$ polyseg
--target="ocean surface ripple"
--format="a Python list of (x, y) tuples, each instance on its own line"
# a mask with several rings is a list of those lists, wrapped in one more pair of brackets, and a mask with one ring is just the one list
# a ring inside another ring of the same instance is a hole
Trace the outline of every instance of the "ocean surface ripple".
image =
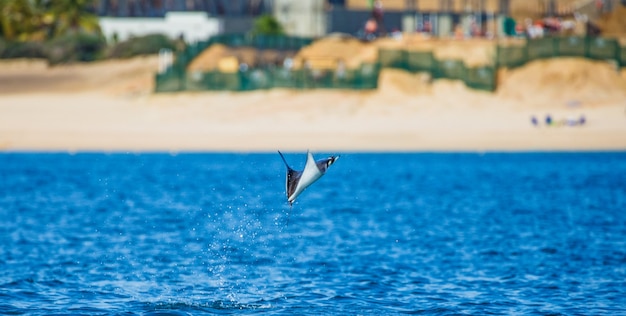
[[(346, 154), (289, 209), (284, 192), (284, 165), (277, 154), (64, 154), (4, 153), (0, 157), (0, 314), (13, 315), (178, 315), (223, 314), (315, 315), (430, 314), (626, 315), (626, 153), (374, 154)], [(285, 155), (295, 168), (305, 164), (303, 153)]]

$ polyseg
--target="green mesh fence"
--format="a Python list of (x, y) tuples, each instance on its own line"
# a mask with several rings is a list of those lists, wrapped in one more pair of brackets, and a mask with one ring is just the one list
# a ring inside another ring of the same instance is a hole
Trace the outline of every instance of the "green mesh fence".
[(310, 89), (320, 88), (329, 89), (376, 89), (379, 72), (379, 64), (363, 64), (359, 69), (343, 71), (326, 71), (290, 70), (283, 68), (261, 69), (254, 69), (232, 73), (224, 73), (215, 71), (209, 72), (196, 72), (179, 75), (182, 73), (173, 71), (157, 76), (157, 91), (161, 92), (186, 90), (191, 91), (214, 90), (237, 91), (246, 91), (277, 88)]
[(157, 92), (173, 92), (185, 90), (181, 83), (182, 82), (181, 77), (182, 75), (178, 72), (174, 71), (174, 68), (170, 68), (167, 72), (156, 75), (156, 79), (155, 90)]
[(452, 59), (446, 60), (437, 60), (434, 56), (432, 52), (408, 51), (398, 50), (388, 50), (384, 49), (379, 51), (379, 63), (381, 67), (396, 68), (406, 70), (410, 72), (426, 72), (431, 73), (432, 77), (438, 79), (446, 79), (461, 80), (465, 82), (467, 86), (477, 89), (491, 91), (495, 90), (495, 86), (496, 82), (495, 78), (496, 74), (495, 67), (489, 65), (477, 67), (469, 67), (461, 60), (456, 60)]
[(467, 68), (462, 60), (455, 60), (452, 59), (448, 60), (443, 60), (438, 62), (438, 66), (433, 72), (433, 78), (440, 78), (460, 80), (466, 81), (466, 76)]
[(585, 42), (587, 40), (583, 37), (568, 37), (561, 40), (555, 39), (556, 43), (556, 47), (558, 56), (585, 56), (587, 53), (587, 46)]
[(586, 43), (588, 47), (586, 57), (594, 59), (610, 59), (618, 61), (622, 67), (626, 67), (626, 59), (620, 59), (620, 57), (626, 49), (626, 47), (620, 47), (619, 43), (616, 39), (598, 38), (588, 38)]
[(497, 53), (497, 65), (500, 67), (515, 68), (533, 60), (556, 57), (580, 57), (599, 60), (614, 60), (622, 67), (626, 67), (626, 59), (624, 53), (626, 47), (620, 47), (619, 42), (614, 39), (595, 37), (555, 37), (551, 38), (547, 38), (528, 40), (525, 45), (511, 46), (498, 46)]
[(527, 53), (527, 61), (532, 60), (549, 58), (553, 57), (558, 56), (558, 43), (551, 38), (541, 38), (528, 41), (526, 45)]
[(226, 73), (215, 71), (209, 72), (197, 72), (189, 74), (183, 78), (186, 90), (194, 91), (211, 90), (239, 91), (241, 86), (241, 79), (237, 73)]
[(166, 72), (156, 76), (156, 92), (165, 92), (192, 90), (214, 90), (245, 91), (276, 88), (307, 89), (376, 89), (380, 68), (398, 68), (413, 72), (429, 72), (433, 78), (441, 78), (463, 80), (468, 87), (489, 91), (495, 91), (497, 82), (497, 69), (501, 67), (512, 68), (521, 66), (532, 60), (565, 56), (580, 57), (601, 60), (614, 60), (622, 67), (626, 67), (626, 47), (621, 47), (616, 39), (584, 37), (559, 37), (528, 40), (525, 44), (498, 45), (493, 65), (469, 67), (461, 60), (437, 60), (432, 52), (380, 49), (377, 63), (363, 64), (359, 69), (327, 71), (329, 70), (291, 70), (280, 67), (261, 69), (252, 69), (235, 73), (221, 73), (216, 71), (187, 73), (185, 70), (190, 61), (212, 44), (219, 43), (233, 47), (250, 46), (261, 49), (297, 50), (311, 43), (313, 39), (279, 36), (254, 36), (237, 34), (214, 36), (209, 40), (189, 45), (186, 50), (178, 54), (174, 65)]
[(413, 72), (432, 72), (437, 66), (437, 61), (434, 56), (432, 52), (421, 52), (409, 51), (405, 53), (406, 70)]
[(379, 55), (378, 59), (381, 67), (388, 68), (392, 68), (407, 69), (407, 62), (406, 51), (401, 50), (380, 49), (378, 53)]
[(495, 90), (496, 86), (496, 77), (497, 71), (494, 66), (484, 66), (480, 67), (467, 68), (465, 74), (465, 82), (468, 87), (481, 90), (491, 91)]
[(526, 46), (520, 46), (515, 45), (511, 46), (497, 46), (497, 52), (496, 56), (498, 66), (507, 67), (511, 68), (520, 66), (524, 64), (528, 61), (527, 52), (528, 51)]

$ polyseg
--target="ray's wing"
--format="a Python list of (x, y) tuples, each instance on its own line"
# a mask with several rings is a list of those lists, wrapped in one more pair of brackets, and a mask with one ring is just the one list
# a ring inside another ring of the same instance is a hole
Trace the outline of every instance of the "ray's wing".
[(331, 165), (340, 157), (338, 156), (332, 156), (330, 157), (316, 161), (316, 165), (322, 174), (326, 174), (325, 173), (330, 166)]
[(288, 199), (293, 195), (297, 188), (299, 182), (302, 175), (302, 171), (297, 171), (290, 168), (288, 168), (286, 180), (286, 195)]
[(316, 161), (316, 165), (318, 169), (319, 169), (322, 174), (326, 174), (325, 173), (327, 169), (327, 160), (329, 159), (324, 159)]
[(297, 186), (302, 175), (302, 171), (297, 171), (290, 167), (283, 155), (280, 151), (278, 151), (287, 169), (286, 182), (286, 195), (288, 199), (289, 199), (296, 190)]
[(307, 152), (307, 160), (305, 166), (305, 170), (309, 169), (314, 170), (314, 165), (319, 171), (323, 171), (320, 169), (319, 168), (319, 163), (315, 161), (315, 160), (311, 152)]
[(307, 187), (313, 183), (323, 175), (323, 171), (319, 167), (317, 163), (309, 151), (307, 154), (307, 159), (306, 164), (301, 176), (300, 183), (300, 192), (307, 188)]

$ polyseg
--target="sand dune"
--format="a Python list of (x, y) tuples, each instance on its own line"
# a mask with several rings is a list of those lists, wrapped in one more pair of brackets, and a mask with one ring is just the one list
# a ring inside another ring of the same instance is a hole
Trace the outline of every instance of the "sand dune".
[(607, 103), (626, 99), (626, 81), (615, 67), (607, 62), (587, 60), (579, 58), (560, 58), (562, 59), (542, 60), (534, 61), (521, 68), (506, 72), (502, 76), (498, 92), (499, 96), (516, 99), (527, 104), (536, 104), (540, 107), (549, 102), (561, 103), (572, 102), (592, 104)]
[[(318, 90), (300, 91), (282, 89), (241, 93), (229, 92), (192, 92), (164, 94), (152, 94), (157, 61), (154, 56), (133, 59), (49, 68), (40, 61), (0, 61), (0, 148), (5, 150), (104, 151), (196, 151), (272, 151), (276, 150), (355, 151), (402, 151), (425, 150), (447, 151), (528, 150), (626, 150), (626, 100), (622, 86), (624, 78), (604, 66), (582, 60), (544, 61), (539, 65), (531, 64), (504, 74), (501, 91), (493, 93), (470, 90), (459, 82), (442, 80), (431, 83), (428, 76), (408, 74), (395, 70), (383, 70), (377, 91)], [(532, 114), (541, 119), (548, 113), (557, 121), (585, 116), (586, 126), (534, 127), (529, 123)], [(535, 81), (526, 71), (543, 79), (541, 71), (561, 73), (562, 77)]]

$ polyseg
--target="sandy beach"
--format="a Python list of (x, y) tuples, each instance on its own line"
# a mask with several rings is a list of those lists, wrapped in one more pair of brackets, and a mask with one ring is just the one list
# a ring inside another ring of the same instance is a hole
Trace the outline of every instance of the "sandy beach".
[[(0, 62), (0, 151), (131, 151), (237, 151), (301, 151), (306, 150), (332, 152), (373, 151), (473, 151), (626, 150), (626, 78), (608, 64), (579, 59), (560, 59), (533, 62), (519, 69), (501, 72), (499, 90), (491, 93), (468, 89), (460, 82), (441, 80), (430, 83), (421, 75), (414, 75), (397, 70), (384, 70), (379, 81), (379, 89), (374, 91), (319, 90), (299, 91), (285, 89), (239, 93), (235, 92), (153, 93), (157, 59), (153, 56), (130, 59), (52, 67), (39, 60), (13, 60)], [(557, 122), (586, 118), (583, 126), (544, 126), (543, 121), (548, 114)], [(538, 127), (531, 125), (531, 116), (536, 116), (540, 123)]]

